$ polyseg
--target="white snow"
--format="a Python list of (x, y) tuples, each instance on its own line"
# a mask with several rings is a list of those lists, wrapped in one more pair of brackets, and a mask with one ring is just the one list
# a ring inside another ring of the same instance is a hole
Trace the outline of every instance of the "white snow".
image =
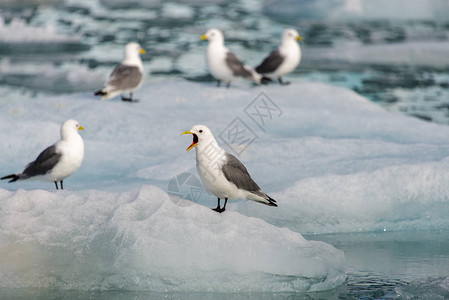
[[(72, 289), (126, 289), (164, 291), (305, 291), (330, 289), (343, 282), (345, 275), (344, 254), (327, 244), (304, 240), (300, 234), (411, 229), (449, 229), (449, 128), (385, 111), (365, 98), (349, 90), (320, 83), (295, 82), (288, 86), (251, 87), (245, 82), (237, 82), (229, 89), (215, 87), (215, 83), (167, 82), (144, 84), (134, 96), (141, 101), (135, 104), (96, 100), (90, 92), (59, 96), (3, 102), (0, 123), (0, 145), (2, 176), (20, 170), (44, 148), (58, 139), (60, 123), (69, 118), (76, 118), (85, 129), (81, 134), (85, 141), (85, 159), (79, 171), (64, 181), (65, 191), (55, 191), (52, 184), (33, 181), (0, 184), (0, 282), (5, 287), (52, 287)], [(226, 151), (235, 151), (263, 190), (278, 201), (279, 207), (274, 208), (247, 201), (230, 201), (224, 214), (217, 214), (208, 208), (216, 206), (216, 198), (203, 191), (196, 204), (187, 201), (180, 205), (167, 195), (167, 185), (174, 176), (186, 172), (196, 176), (194, 152), (185, 152), (192, 138), (179, 135), (198, 123), (207, 124)], [(250, 144), (241, 139), (233, 143), (228, 139), (235, 124), (251, 129)], [(267, 116), (260, 128), (256, 122), (263, 120), (254, 114), (257, 110)], [(272, 109), (264, 110), (264, 102)]]

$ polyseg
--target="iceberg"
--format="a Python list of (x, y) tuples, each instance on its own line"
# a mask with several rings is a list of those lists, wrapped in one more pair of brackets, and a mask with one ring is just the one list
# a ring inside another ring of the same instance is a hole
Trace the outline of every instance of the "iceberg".
[(205, 292), (288, 292), (329, 290), (345, 281), (346, 269), (343, 252), (324, 242), (307, 241), (299, 234), (285, 228), (278, 228), (259, 219), (247, 217), (236, 212), (218, 214), (205, 207), (196, 204), (186, 207), (181, 207), (172, 202), (164, 191), (153, 186), (144, 185), (140, 189), (121, 193), (111, 193), (92, 190), (52, 192), (40, 190), (12, 192), (0, 189), (2, 208), (0, 212), (0, 288), (47, 288), (67, 290), (116, 290), (166, 292), (186, 291)]

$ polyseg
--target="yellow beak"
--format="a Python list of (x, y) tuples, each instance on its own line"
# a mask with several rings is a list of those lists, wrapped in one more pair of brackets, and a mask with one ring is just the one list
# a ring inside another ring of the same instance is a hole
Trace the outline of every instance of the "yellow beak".
[(208, 40), (208, 37), (204, 34), (199, 38), (202, 40)]
[(299, 35), (296, 37), (296, 40), (300, 41), (303, 40), (303, 37)]
[(79, 126), (78, 129), (79, 130), (84, 130), (84, 127), (83, 126)]
[(192, 144), (185, 150), (188, 152), (198, 144), (198, 139), (196, 135), (190, 131), (186, 131), (181, 134), (182, 135), (186, 134), (190, 134), (194, 135), (194, 138)]
[(139, 51), (140, 54), (144, 54), (147, 52), (145, 50), (141, 48)]

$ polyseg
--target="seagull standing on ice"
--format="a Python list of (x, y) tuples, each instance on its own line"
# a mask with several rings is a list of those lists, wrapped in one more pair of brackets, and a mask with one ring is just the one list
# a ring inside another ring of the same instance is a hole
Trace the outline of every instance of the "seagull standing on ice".
[(301, 58), (301, 50), (299, 45), (297, 41), (299, 41), (303, 39), (298, 33), (295, 29), (286, 29), (283, 33), (281, 41), (281, 44), (276, 51), (271, 52), (269, 56), (265, 58), (261, 64), (254, 69), (261, 74), (271, 74), (276, 77), (281, 85), (286, 85), (290, 82), (283, 82), (282, 77), (283, 76), (291, 72), (299, 65)]
[(35, 161), (29, 163), (22, 172), (2, 177), (1, 180), (8, 179), (12, 179), (8, 182), (13, 182), (26, 179), (33, 178), (39, 179), (43, 181), (54, 181), (57, 190), (58, 188), (58, 180), (60, 183), (61, 189), (63, 189), (63, 180), (74, 173), (80, 166), (84, 157), (84, 143), (78, 131), (84, 129), (77, 121), (70, 119), (61, 124), (61, 138), (58, 142), (47, 148), (39, 154)]
[[(218, 198), (218, 205), (213, 210), (220, 213), (226, 210), (227, 199), (249, 199), (270, 206), (277, 206), (276, 201), (262, 191), (262, 190), (252, 179), (244, 165), (234, 156), (223, 150), (218, 144), (209, 128), (203, 125), (194, 125), (191, 130), (181, 133), (184, 134), (193, 134), (193, 143), (185, 150), (189, 151), (196, 146), (196, 159), (198, 172), (203, 183), (207, 190)], [(220, 207), (220, 200), (225, 199), (224, 207)]]
[(243, 77), (252, 81), (258, 84), (265, 83), (267, 79), (260, 74), (259, 74), (250, 67), (243, 64), (224, 44), (224, 38), (222, 32), (217, 29), (209, 29), (205, 34), (201, 36), (201, 40), (208, 40), (209, 42), (207, 47), (206, 56), (208, 68), (213, 77), (217, 79), (217, 86), (220, 86), (222, 81), (226, 82), (228, 88), (230, 87), (231, 81), (239, 77)]
[(138, 89), (139, 89), (143, 81), (143, 64), (139, 54), (145, 54), (145, 50), (137, 43), (133, 42), (127, 44), (125, 48), (125, 56), (123, 61), (117, 66), (114, 69), (107, 80), (104, 88), (95, 92), (94, 95), (100, 95), (102, 100), (109, 99), (124, 93), (130, 93), (128, 98), (121, 96), (122, 101), (137, 102), (137, 100), (133, 100), (133, 92)]

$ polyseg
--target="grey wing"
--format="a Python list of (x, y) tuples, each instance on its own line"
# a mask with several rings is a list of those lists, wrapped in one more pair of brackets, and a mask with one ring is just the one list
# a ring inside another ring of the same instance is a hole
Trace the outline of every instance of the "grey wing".
[(222, 170), (227, 180), (235, 184), (239, 189), (243, 189), (254, 193), (262, 196), (266, 195), (261, 191), (260, 187), (256, 184), (249, 174), (246, 168), (236, 157), (231, 154), (227, 153), (226, 155), (227, 159), (225, 164), (222, 166)]
[(39, 175), (44, 175), (51, 171), (59, 161), (62, 154), (58, 152), (55, 145), (52, 145), (44, 150), (44, 151), (40, 153), (36, 160), (28, 164), (25, 169), (21, 174), (21, 178), (26, 178)]
[(276, 50), (272, 52), (271, 52), (269, 56), (265, 58), (261, 64), (255, 68), (256, 71), (261, 74), (271, 73), (275, 71), (282, 63), (284, 60), (279, 51), (280, 50)]
[(107, 86), (111, 86), (118, 90), (123, 90), (130, 89), (134, 88), (138, 86), (142, 79), (142, 74), (138, 67), (134, 66), (131, 66), (120, 64), (113, 70), (107, 82)]
[(251, 78), (253, 77), (253, 74), (245, 68), (241, 61), (231, 52), (228, 52), (225, 60), (226, 64), (232, 71), (234, 76), (239, 76)]

